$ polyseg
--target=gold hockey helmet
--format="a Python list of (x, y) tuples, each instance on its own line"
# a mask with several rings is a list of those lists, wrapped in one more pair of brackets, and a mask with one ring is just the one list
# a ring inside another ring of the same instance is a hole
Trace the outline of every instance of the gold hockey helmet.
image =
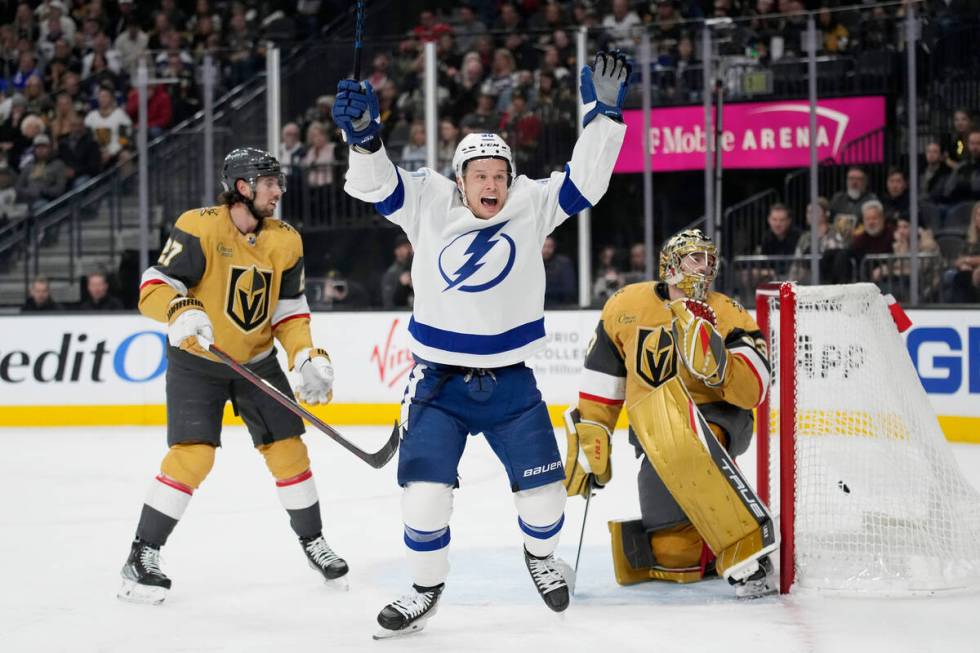
[(662, 248), (659, 263), (659, 276), (660, 280), (681, 290), (686, 296), (703, 302), (717, 272), (717, 246), (699, 229), (684, 230), (670, 238)]

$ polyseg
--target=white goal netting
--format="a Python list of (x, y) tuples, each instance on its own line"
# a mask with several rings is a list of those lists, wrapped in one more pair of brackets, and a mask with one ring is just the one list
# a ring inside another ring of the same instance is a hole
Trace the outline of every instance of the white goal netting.
[(779, 511), (779, 413), (795, 408), (795, 529), (788, 545), (794, 548), (797, 587), (853, 593), (904, 594), (966, 589), (980, 585), (980, 495), (962, 476), (879, 289), (870, 283), (845, 286), (795, 287), (796, 397), (779, 396), (779, 341), (780, 307), (778, 297), (769, 298), (772, 366), (775, 373), (769, 405), (771, 506)]

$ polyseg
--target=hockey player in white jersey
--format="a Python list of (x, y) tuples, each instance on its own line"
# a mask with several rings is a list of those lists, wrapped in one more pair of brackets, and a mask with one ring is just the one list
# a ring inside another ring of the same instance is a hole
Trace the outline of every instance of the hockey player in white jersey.
[(559, 613), (568, 607), (567, 566), (554, 556), (564, 517), (563, 469), (548, 412), (525, 360), (545, 344), (543, 311), (545, 278), (541, 248), (546, 237), (568, 217), (594, 205), (605, 193), (626, 132), (621, 113), (632, 67), (620, 53), (601, 53), (581, 73), (584, 129), (564, 170), (540, 181), (517, 175), (509, 146), (496, 134), (469, 134), (459, 144), (453, 157), (454, 181), (426, 167), (411, 173), (392, 164), (379, 137), (380, 123), (378, 103), (368, 82), (340, 81), (333, 115), (351, 149), (345, 189), (351, 196), (374, 204), (379, 212), (404, 230), (415, 251), (411, 272), (415, 293), (414, 312), (408, 327), (415, 361), (402, 404), (398, 481), (403, 488), (402, 512), (413, 590), (385, 607), (378, 616), (382, 638), (418, 631), (434, 613), (448, 575), (449, 524), (455, 488), (459, 486), (457, 468), (469, 434), (483, 433), (508, 473), (524, 544), (524, 558), (535, 586), (549, 608)]

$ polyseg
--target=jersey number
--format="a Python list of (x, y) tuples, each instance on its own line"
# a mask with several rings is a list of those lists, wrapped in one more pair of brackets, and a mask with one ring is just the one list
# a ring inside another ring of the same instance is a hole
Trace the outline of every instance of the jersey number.
[(158, 264), (165, 267), (169, 265), (172, 261), (183, 249), (183, 245), (172, 238), (169, 238), (165, 244), (158, 260)]

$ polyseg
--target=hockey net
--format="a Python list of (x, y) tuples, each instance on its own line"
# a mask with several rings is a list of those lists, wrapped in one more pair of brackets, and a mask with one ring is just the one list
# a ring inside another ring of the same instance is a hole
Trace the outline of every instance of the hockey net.
[(770, 284), (757, 292), (757, 320), (768, 341), (773, 374), (770, 397), (760, 408), (758, 420), (758, 491), (779, 518), (782, 544), (780, 554), (781, 592), (788, 592), (790, 587), (853, 594), (904, 595), (974, 588), (980, 585), (980, 495), (964, 478), (943, 435), (884, 298), (874, 284), (802, 287), (791, 284)]

